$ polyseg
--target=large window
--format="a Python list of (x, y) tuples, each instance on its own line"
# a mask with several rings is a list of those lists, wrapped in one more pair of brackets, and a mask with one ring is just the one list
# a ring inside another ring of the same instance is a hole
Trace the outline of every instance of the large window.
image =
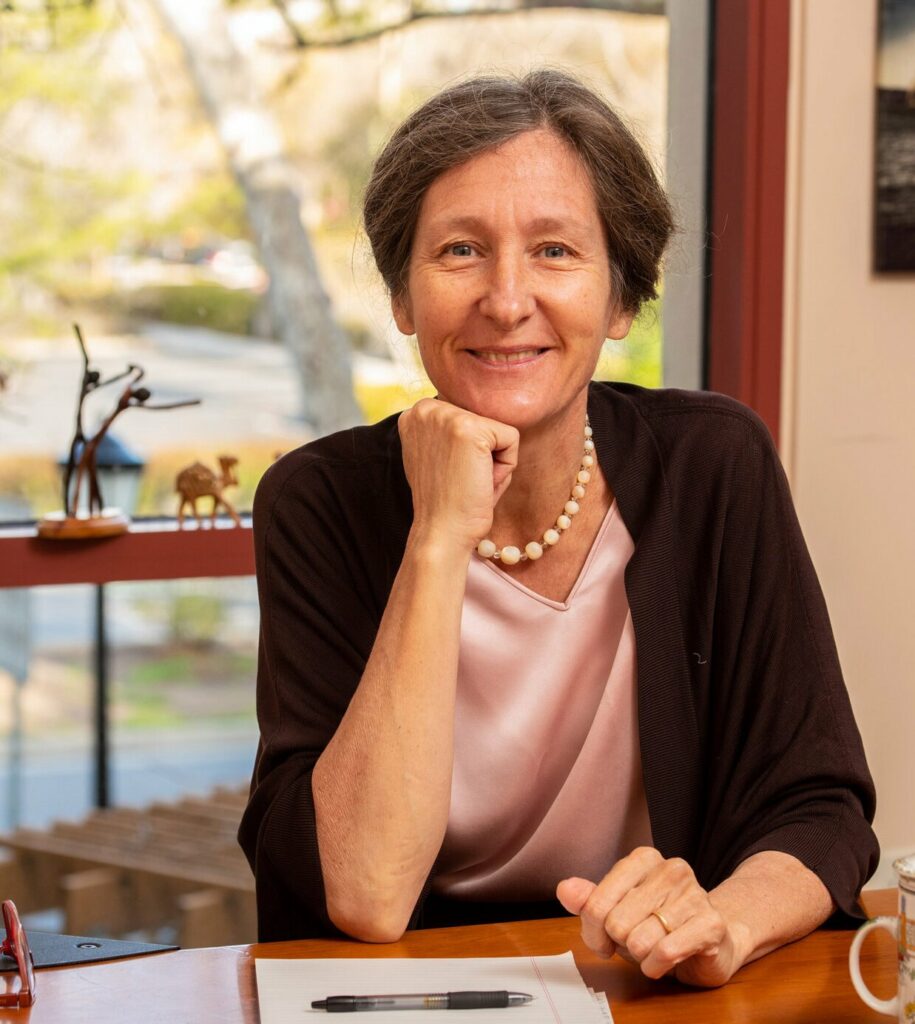
[[(174, 515), (176, 471), (198, 459), (214, 469), (222, 452), (238, 456), (239, 487), (228, 495), (248, 509), (257, 479), (273, 458), (333, 423), (308, 397), (316, 389), (355, 389), (352, 417), (373, 421), (415, 400), (427, 387), (409, 340), (398, 337), (358, 226), (359, 201), (372, 156), (403, 114), (441, 86), (475, 70), (519, 71), (542, 63), (565, 65), (594, 84), (629, 117), (662, 169), (665, 161), (668, 27), (660, 3), (544, 4), (469, 3), (381, 4), (365, 3), (121, 3), (110, 0), (60, 4), (18, 0), (0, 11), (0, 311), (0, 502), (0, 518), (30, 518), (60, 506), (57, 462), (68, 444), (82, 367), (71, 323), (80, 322), (93, 363), (110, 375), (132, 362), (143, 366), (155, 401), (201, 398), (203, 404), (167, 412), (127, 411), (111, 429), (146, 463), (138, 513)], [(310, 315), (284, 324), (270, 293), (281, 286), (267, 272), (286, 251), (270, 253), (271, 234), (258, 226), (250, 148), (267, 152), (298, 203), (304, 243), (312, 246), (317, 262), (295, 272), (331, 299), (329, 319)], [(627, 342), (607, 348), (598, 375), (658, 385), (662, 377), (661, 317), (650, 307)], [(350, 352), (352, 377), (321, 369), (320, 356), (333, 346)], [(96, 394), (85, 413), (90, 428), (112, 407), (117, 385)], [(233, 74), (219, 76), (218, 61), (230, 58)]]

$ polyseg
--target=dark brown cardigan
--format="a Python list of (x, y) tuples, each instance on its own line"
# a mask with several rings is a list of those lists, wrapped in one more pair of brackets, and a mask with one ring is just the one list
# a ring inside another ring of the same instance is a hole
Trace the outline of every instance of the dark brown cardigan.
[[(591, 385), (589, 409), (597, 456), (636, 547), (625, 575), (636, 639), (641, 756), (654, 844), (666, 857), (681, 856), (692, 865), (701, 884), (712, 889), (755, 851), (778, 850), (795, 855), (822, 879), (842, 912), (858, 917), (857, 893), (876, 865), (878, 849), (872, 829), (875, 794), (841, 674), (827, 612), (771, 439), (753, 412), (723, 396), (604, 383)], [(256, 876), (261, 941), (336, 933), (326, 914), (311, 788), (311, 769), (334, 732), (362, 675), (404, 549), (413, 511), (394, 417), (377, 425), (338, 433), (291, 452), (266, 473), (255, 499), (254, 526), (262, 621), (257, 696), (261, 736), (250, 800), (238, 835)], [(428, 883), (411, 925), (532, 916), (561, 911), (558, 905), (469, 906), (428, 898)], [(614, 780), (610, 778), (594, 802), (614, 800)]]

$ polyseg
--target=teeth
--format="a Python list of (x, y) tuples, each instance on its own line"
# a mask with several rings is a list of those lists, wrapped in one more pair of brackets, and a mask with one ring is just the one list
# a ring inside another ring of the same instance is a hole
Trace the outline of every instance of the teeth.
[(492, 352), (477, 352), (476, 355), (484, 361), (496, 364), (509, 364), (519, 362), (523, 360), (531, 358), (539, 354), (540, 349), (532, 349), (521, 351), (508, 353)]

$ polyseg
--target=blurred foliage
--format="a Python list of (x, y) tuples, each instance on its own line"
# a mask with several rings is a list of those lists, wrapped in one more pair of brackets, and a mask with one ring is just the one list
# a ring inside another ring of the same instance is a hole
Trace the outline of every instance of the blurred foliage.
[(623, 381), (647, 387), (660, 387), (662, 383), (662, 350), (663, 346), (660, 299), (645, 304), (633, 324), (627, 337), (619, 342), (609, 340), (605, 343), (593, 379)]
[(176, 644), (185, 644), (205, 646), (212, 645), (215, 641), (226, 616), (224, 603), (217, 595), (198, 593), (178, 594), (168, 606), (168, 623), (171, 641)]
[[(97, 3), (69, 3), (64, 7), (51, 0), (18, 0), (13, 4), (4, 3), (0, 8), (0, 79), (5, 85), (0, 97), (0, 113), (20, 100), (41, 96), (49, 102), (84, 109), (98, 100), (97, 89), (102, 87), (100, 81), (93, 85), (92, 73), (99, 54), (99, 44), (114, 26), (116, 14)], [(75, 50), (79, 50), (81, 61), (60, 60), (61, 56)]]
[(162, 623), (181, 615), (179, 634), (189, 633), (188, 639), (178, 639), (166, 645), (147, 648), (116, 648), (114, 654), (113, 716), (119, 727), (138, 729), (187, 726), (194, 723), (249, 722), (254, 718), (252, 682), (256, 671), (256, 656), (252, 649), (237, 650), (218, 643), (211, 625), (217, 618), (224, 623), (228, 612), (227, 603), (213, 592), (212, 584), (199, 582), (194, 591), (188, 591), (189, 582), (181, 581), (172, 586), (178, 590), (161, 599), (133, 601), (134, 605), (145, 617)]
[(247, 290), (226, 288), (214, 282), (200, 282), (186, 285), (154, 285), (133, 290), (109, 293), (99, 305), (111, 312), (129, 316), (201, 327), (241, 335), (253, 334), (253, 321), (262, 297)]
[(60, 508), (62, 504), (62, 486), (60, 472), (52, 458), (22, 454), (10, 456), (0, 456), (0, 497), (21, 501), (31, 510), (30, 515), (36, 517)]
[[(141, 660), (127, 668), (125, 684), (138, 689), (152, 685), (157, 687), (174, 681), (187, 679), (193, 675), (192, 664), (194, 660), (189, 652), (176, 652), (163, 656)], [(144, 617), (158, 619), (163, 618), (158, 607), (160, 602), (136, 600), (133, 603), (136, 608), (144, 613)]]
[(151, 238), (178, 237), (187, 248), (216, 235), (233, 239), (249, 239), (251, 235), (247, 217), (243, 192), (228, 169), (209, 173), (196, 181), (190, 191), (171, 210), (156, 220), (147, 219), (134, 234), (143, 233)]
[[(108, 256), (170, 238), (187, 247), (212, 238), (249, 238), (243, 197), (233, 177), (225, 168), (189, 176), (182, 187), (172, 185), (170, 202), (150, 204), (150, 198), (162, 184), (145, 171), (143, 161), (121, 153), (114, 162), (104, 160), (117, 136), (119, 115), (131, 99), (117, 73), (99, 74), (110, 40), (124, 25), (123, 13), (111, 1), (84, 4), (20, 3), (11, 10), (0, 4), (0, 175), (3, 181), (0, 212), (4, 227), (0, 245), (0, 312), (5, 330), (24, 329), (44, 335), (63, 328), (69, 314), (58, 306), (82, 302), (83, 294), (97, 291), (99, 268)], [(200, 323), (180, 310), (178, 322)]]
[[(89, 170), (91, 154), (56, 150), (53, 160), (11, 150), (7, 142), (0, 147), (5, 193), (3, 246), (0, 252), (0, 275), (33, 271), (53, 263), (88, 257), (96, 246), (110, 247), (122, 233), (127, 215), (121, 201), (144, 190), (145, 182), (130, 172), (104, 174)], [(27, 115), (29, 122), (45, 116), (60, 126), (65, 138), (71, 137), (75, 120), (87, 125), (84, 137), (89, 138), (114, 116), (120, 96), (111, 80), (97, 73), (98, 50), (116, 15), (96, 4), (69, 8), (49, 21), (18, 5), (22, 13), (0, 12), (0, 126), (6, 127), (15, 115)]]
[(361, 222), (360, 214), (363, 192), (371, 170), (373, 160), (391, 131), (391, 127), (408, 114), (424, 97), (405, 89), (394, 109), (382, 111), (373, 97), (347, 112), (346, 129), (325, 142), (320, 151), (320, 163), (326, 168), (321, 187), (322, 218), (321, 229), (331, 233), (342, 229), (351, 243), (354, 231)]
[(31, 173), (20, 183), (17, 201), (18, 215), (5, 218), (3, 250), (0, 254), (0, 274), (32, 273), (40, 282), (52, 286), (59, 266), (92, 258), (115, 250), (126, 233), (133, 231), (136, 220), (135, 213), (121, 203), (131, 197), (145, 194), (149, 184), (142, 176), (128, 172), (112, 176), (88, 174), (72, 179), (55, 178), (51, 172), (45, 175)]
[(436, 391), (430, 384), (408, 388), (396, 384), (384, 385), (374, 385), (356, 380), (355, 386), (356, 397), (366, 422), (370, 424), (375, 423), (414, 404), (424, 397), (432, 397)]

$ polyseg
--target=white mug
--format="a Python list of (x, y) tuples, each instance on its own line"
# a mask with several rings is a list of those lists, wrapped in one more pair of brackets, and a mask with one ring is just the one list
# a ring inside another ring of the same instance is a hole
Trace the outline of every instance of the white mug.
[[(869, 921), (859, 928), (852, 943), (849, 955), (849, 966), (852, 982), (860, 998), (871, 1008), (879, 1013), (897, 1018), (899, 1024), (915, 1024), (915, 853), (897, 860), (893, 865), (898, 877), (898, 917), (879, 917)], [(863, 940), (869, 932), (880, 927), (890, 932), (897, 939), (898, 953), (898, 988), (896, 997), (884, 1000), (876, 998), (863, 981), (860, 970), (860, 951)]]

